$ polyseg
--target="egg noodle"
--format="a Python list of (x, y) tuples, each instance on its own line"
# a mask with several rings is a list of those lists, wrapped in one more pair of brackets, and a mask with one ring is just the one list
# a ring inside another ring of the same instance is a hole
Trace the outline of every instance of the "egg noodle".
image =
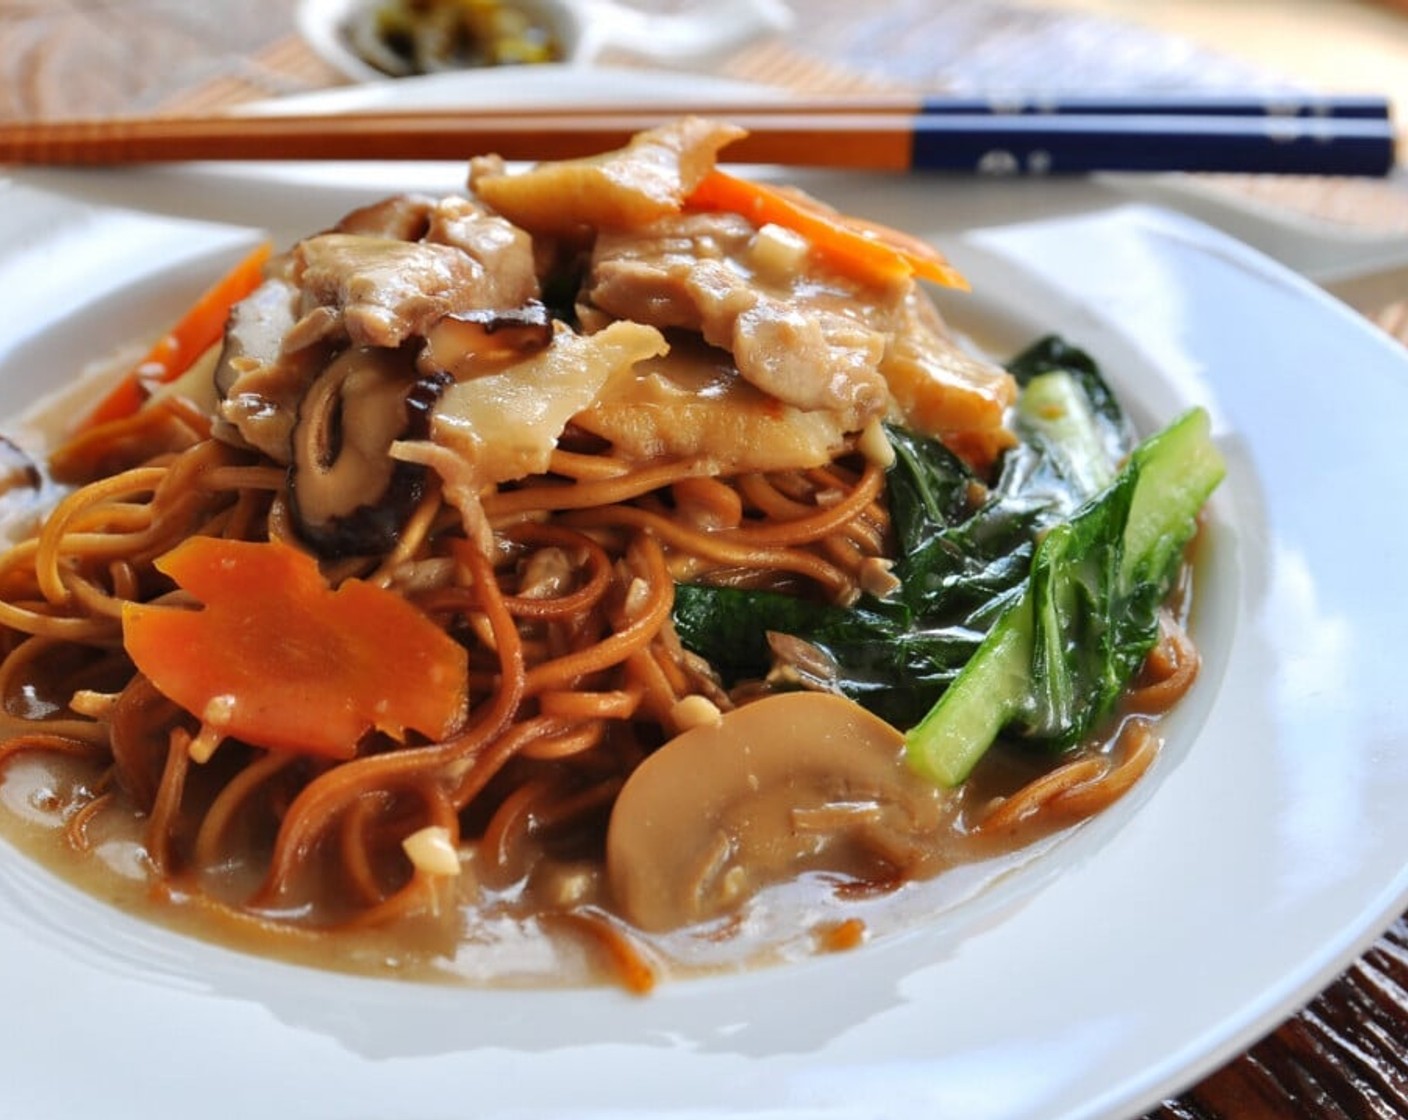
[[(706, 470), (698, 456), (643, 458), (571, 423), (554, 435), (545, 468), (480, 485), (470, 503), (435, 469), (425, 469), (386, 549), (323, 549), (318, 571), (328, 590), (362, 583), (403, 601), (463, 652), (458, 708), (430, 735), (409, 721), (374, 724), (342, 748), (320, 752), (244, 740), (226, 717), (243, 693), (195, 709), (163, 693), (129, 649), (142, 610), (191, 614), (201, 597), (158, 565), (190, 540), (277, 543), (306, 556), (294, 470), (230, 432), (216, 409), (181, 392), (160, 392), (138, 412), (82, 430), (53, 451), (53, 470), (72, 482), (35, 532), (0, 558), (1, 761), (42, 755), (70, 760), (79, 775), (56, 812), (68, 847), (82, 857), (116, 818), (139, 822), (147, 879), (159, 898), (280, 940), (335, 939), (356, 928), (385, 928), (473, 904), (478, 890), (505, 892), (528, 882), (522, 905), (547, 932), (586, 943), (607, 971), (638, 991), (649, 987), (660, 967), (647, 938), (616, 905), (600, 864), (616, 797), (638, 766), (675, 736), (770, 693), (798, 687), (795, 675), (730, 683), (682, 643), (671, 618), (679, 582), (772, 592), (843, 606), (879, 593), (894, 553), (885, 452), (871, 423), (834, 441), (823, 462), (786, 469)], [(947, 827), (1000, 849), (1098, 812), (1147, 771), (1159, 745), (1154, 718), (1183, 696), (1197, 670), (1197, 653), (1170, 609), (1159, 640), (1114, 720), (1076, 750), (1038, 756), (958, 799)], [(271, 649), (300, 640), (273, 615), (237, 607)], [(914, 871), (875, 854), (871, 885), (887, 891)], [(584, 888), (559, 874), (549, 888), (538, 865), (586, 869)], [(211, 651), (170, 652), (193, 660)]]

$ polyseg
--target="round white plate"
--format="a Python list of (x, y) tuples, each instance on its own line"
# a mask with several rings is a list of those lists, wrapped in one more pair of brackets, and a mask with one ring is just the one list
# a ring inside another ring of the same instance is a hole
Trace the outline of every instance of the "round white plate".
[[(1400, 575), (1408, 565), (1408, 480), (1398, 448), (1408, 403), (1408, 362), (1400, 348), (1307, 284), (1230, 239), (1163, 211), (1120, 205), (1084, 184), (978, 184), (816, 175), (806, 185), (832, 202), (937, 239), (972, 278), (976, 295), (943, 298), (952, 321), (1004, 352), (1052, 330), (1095, 353), (1146, 430), (1194, 402), (1209, 406), (1231, 473), (1210, 507), (1195, 624), (1206, 667), (1196, 690), (1170, 719), (1168, 748), (1133, 794), (1030, 865), (942, 920), (846, 953), (735, 977), (670, 984), (643, 1000), (610, 989), (512, 992), (412, 985), (303, 970), (193, 942), (119, 913), (55, 880), (9, 849), (0, 850), (0, 980), (8, 1022), (0, 1066), (6, 1108), (21, 1116), (384, 1117), (782, 1117), (1127, 1118), (1246, 1046), (1331, 979), (1408, 903), (1408, 707), (1393, 654), (1408, 626)], [(383, 167), (290, 185), (282, 168), (223, 184), (178, 170), (88, 177), (66, 194), (0, 179), (0, 412), (9, 416), (119, 343), (160, 330), (187, 297), (264, 228), (281, 242), (323, 226), (394, 174)], [(405, 186), (455, 184), (457, 168), (394, 168)], [(143, 203), (136, 211), (96, 200), (105, 191)]]

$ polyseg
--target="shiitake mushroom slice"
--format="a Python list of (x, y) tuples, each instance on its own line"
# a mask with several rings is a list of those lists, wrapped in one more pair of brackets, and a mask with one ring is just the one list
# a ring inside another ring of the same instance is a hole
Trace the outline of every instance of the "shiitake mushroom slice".
[(388, 451), (395, 440), (427, 437), (431, 408), (451, 378), (443, 373), (417, 375), (411, 350), (352, 347), (337, 356), (314, 381), (302, 399), (293, 431), (289, 489), (291, 509), (298, 535), (324, 557), (381, 554), (390, 549), (427, 485), (425, 467), (392, 459)]
[(532, 300), (517, 308), (474, 310), (446, 315), (426, 330), (425, 345), (418, 360), (418, 368), (425, 373), (444, 371), (457, 380), (466, 380), (495, 370), (545, 349), (553, 340), (552, 316), (542, 303)]

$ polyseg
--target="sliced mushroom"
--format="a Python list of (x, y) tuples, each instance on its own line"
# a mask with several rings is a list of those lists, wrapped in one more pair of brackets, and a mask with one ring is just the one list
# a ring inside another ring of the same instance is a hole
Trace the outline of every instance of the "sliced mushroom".
[(797, 692), (768, 696), (676, 736), (643, 762), (626, 782), (613, 809), (607, 836), (607, 869), (612, 893), (623, 915), (643, 930), (666, 931), (727, 914), (767, 885), (824, 869), (866, 880), (892, 880), (916, 873), (928, 855), (925, 842), (940, 826), (948, 793), (923, 781), (903, 763), (901, 733), (848, 699), (831, 693)]
[(42, 481), (41, 473), (33, 458), (17, 444), (4, 435), (0, 435), (0, 495), (19, 488), (37, 489)]
[(838, 690), (840, 668), (835, 659), (825, 650), (793, 635), (769, 630), (765, 636), (772, 658), (772, 666), (767, 677), (768, 683), (776, 687), (797, 687), (819, 691), (833, 692)]
[(227, 397), (243, 372), (253, 365), (270, 365), (278, 359), (285, 335), (297, 320), (298, 290), (281, 279), (269, 279), (260, 285), (248, 296), (234, 305), (225, 335), (224, 345), (214, 374), (215, 386), (222, 398)]
[(298, 325), (299, 290), (282, 279), (270, 278), (233, 308), (212, 378), (220, 400), (215, 435), (228, 443), (254, 448), (281, 464), (290, 462), (290, 434), (301, 397), (326, 360), (327, 348), (320, 346), (287, 347), (286, 342)]
[(424, 373), (443, 371), (458, 381), (494, 371), (506, 364), (542, 350), (551, 344), (553, 337), (552, 321), (546, 307), (537, 301), (530, 301), (517, 309), (469, 311), (445, 316), (427, 329), (424, 348), (418, 360), (418, 368)]
[(300, 536), (324, 556), (382, 553), (390, 548), (425, 488), (424, 468), (390, 458), (391, 443), (402, 438), (423, 438), (428, 429), (430, 411), (449, 379), (443, 375), (416, 377), (409, 351), (354, 347), (340, 354), (310, 386), (301, 403), (293, 433), (289, 490), (291, 507)]
[(38, 511), (40, 498), (47, 488), (43, 474), (34, 459), (17, 444), (4, 435), (0, 435), (0, 537), (12, 539), (20, 535), (26, 535), (20, 521)]

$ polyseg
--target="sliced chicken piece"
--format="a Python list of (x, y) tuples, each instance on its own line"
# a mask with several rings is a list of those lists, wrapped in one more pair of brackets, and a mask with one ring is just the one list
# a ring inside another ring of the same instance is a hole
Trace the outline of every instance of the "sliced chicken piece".
[(839, 414), (827, 411), (804, 411), (779, 403), (739, 376), (726, 352), (672, 338), (670, 354), (616, 372), (590, 407), (574, 416), (575, 425), (610, 442), (616, 454), (643, 462), (662, 458), (696, 460), (706, 473), (721, 474), (806, 468), (828, 463), (846, 442), (846, 426)]
[(527, 284), (523, 275), (510, 276), (507, 283), (457, 246), (428, 242), (406, 242), (384, 237), (331, 233), (306, 239), (293, 249), (295, 279), (303, 294), (305, 313), (326, 306), (338, 312), (347, 337), (356, 345), (395, 347), (445, 315), (477, 308), (519, 305), (536, 294), (536, 279)]
[(953, 339), (933, 305), (917, 288), (909, 295), (896, 313), (896, 329), (892, 332), (881, 368), (904, 426), (940, 438), (966, 458), (983, 463), (1016, 440), (1005, 426), (1005, 416), (1017, 397), (1015, 380), (1002, 367), (968, 353)]
[(532, 240), (528, 233), (501, 217), (486, 212), (467, 199), (448, 196), (437, 202), (429, 216), (429, 224), (424, 236), (425, 241), (459, 248), (481, 266), (487, 286), (485, 307), (511, 307), (520, 305), (539, 293)]
[(337, 232), (389, 238), (406, 241), (415, 241), (425, 236), (437, 200), (429, 196), (416, 194), (403, 194), (390, 197), (349, 212), (334, 226)]
[(667, 217), (642, 230), (602, 233), (597, 239), (583, 299), (583, 322), (595, 323), (613, 317), (635, 319), (661, 327), (698, 331), (706, 341), (730, 352), (742, 377), (777, 400), (801, 410), (823, 410), (839, 414), (849, 432), (888, 412), (912, 429), (938, 437), (975, 465), (984, 466), (1013, 441), (1004, 419), (1015, 398), (1015, 382), (1005, 370), (965, 351), (952, 335), (925, 291), (912, 283), (889, 293), (859, 292), (851, 282), (825, 272), (805, 253), (777, 254), (760, 248), (777, 240), (734, 213), (699, 213)]
[(750, 268), (748, 256), (757, 231), (739, 215), (708, 213), (662, 219), (643, 232), (599, 235), (585, 299), (595, 310), (660, 326), (698, 330), (708, 343), (730, 351), (741, 375), (763, 392), (794, 408), (838, 413), (849, 430), (857, 430), (885, 410), (889, 393), (879, 367), (886, 339), (849, 310), (851, 290), (801, 274), (765, 284)]
[(560, 435), (573, 416), (591, 404), (607, 380), (630, 369), (636, 362), (662, 354), (668, 349), (664, 337), (652, 327), (620, 321), (595, 334), (582, 336), (557, 323), (552, 345), (505, 369), (452, 384), (443, 392), (432, 413), (429, 440), (405, 441), (392, 445), (395, 458), (429, 466), (441, 476), (447, 498), (462, 512), (469, 530), (477, 535), (481, 546), (490, 546), (478, 500), (486, 487), (546, 471)]
[(746, 134), (740, 127), (702, 118), (689, 117), (638, 134), (623, 148), (588, 158), (543, 163), (517, 175), (508, 173), (502, 161), (492, 156), (471, 161), (469, 183), (475, 194), (497, 212), (534, 235), (569, 236), (584, 226), (606, 229), (634, 229), (665, 215), (678, 212), (688, 194), (714, 166), (718, 150)]

